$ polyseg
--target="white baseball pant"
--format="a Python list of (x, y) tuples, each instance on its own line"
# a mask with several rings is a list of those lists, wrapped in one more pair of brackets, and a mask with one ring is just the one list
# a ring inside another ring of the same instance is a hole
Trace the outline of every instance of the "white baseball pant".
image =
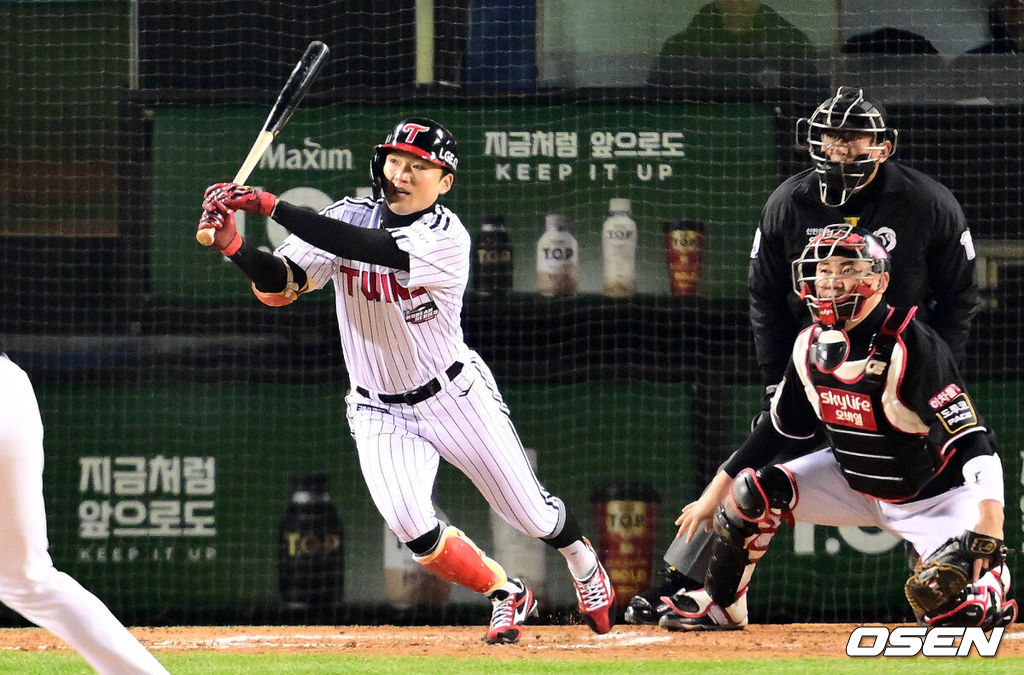
[(6, 357), (0, 355), (0, 552), (0, 600), (30, 621), (50, 631), (68, 643), (96, 670), (103, 675), (164, 674), (168, 672), (131, 634), (99, 599), (68, 575), (55, 569), (49, 555), (42, 478), (44, 458), (42, 421), (33, 388), (25, 372)]

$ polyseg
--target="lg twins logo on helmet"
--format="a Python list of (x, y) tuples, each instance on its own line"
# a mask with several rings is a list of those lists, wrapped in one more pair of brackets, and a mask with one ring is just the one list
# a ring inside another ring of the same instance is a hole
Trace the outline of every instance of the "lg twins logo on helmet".
[(406, 143), (413, 144), (417, 135), (421, 132), (429, 131), (429, 127), (414, 123), (407, 123), (401, 129), (406, 135)]

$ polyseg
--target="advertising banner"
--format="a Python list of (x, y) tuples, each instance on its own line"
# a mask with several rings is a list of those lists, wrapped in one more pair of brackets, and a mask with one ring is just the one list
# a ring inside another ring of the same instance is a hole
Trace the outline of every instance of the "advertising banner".
[[(484, 220), (499, 215), (508, 227), (513, 251), (515, 291), (532, 292), (536, 289), (536, 246), (548, 214), (560, 214), (579, 242), (579, 291), (595, 294), (601, 290), (601, 229), (611, 199), (629, 199), (638, 228), (637, 281), (640, 293), (667, 296), (670, 292), (664, 240), (664, 224), (685, 219), (703, 221), (707, 227), (701, 294), (713, 297), (744, 297), (748, 255), (760, 208), (776, 182), (774, 109), (764, 105), (647, 105), (582, 103), (531, 107), (472, 106), (415, 112), (442, 120), (457, 138), (461, 157), (454, 189), (442, 200), (457, 212), (475, 239)], [(155, 294), (170, 301), (228, 301), (249, 293), (247, 287), (227, 262), (215, 262), (193, 239), (205, 186), (233, 176), (267, 113), (260, 107), (216, 107), (202, 108), (158, 107), (154, 112), (151, 278)], [(409, 112), (386, 106), (333, 106), (299, 109), (248, 180), (291, 202), (317, 209), (369, 186), (369, 162), (373, 145), (383, 140), (393, 123)], [(273, 246), (285, 236), (283, 228), (265, 218), (243, 214), (245, 234), (260, 245)]]

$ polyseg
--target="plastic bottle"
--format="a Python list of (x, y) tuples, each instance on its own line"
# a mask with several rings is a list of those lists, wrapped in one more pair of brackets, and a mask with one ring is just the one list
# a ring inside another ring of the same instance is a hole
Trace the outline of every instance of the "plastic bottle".
[(670, 289), (672, 295), (681, 296), (695, 295), (699, 289), (702, 270), (702, 262), (706, 228), (702, 221), (682, 219), (684, 220), (666, 222), (664, 226), (666, 255)]
[(633, 297), (636, 293), (636, 268), (637, 226), (631, 215), (631, 203), (629, 199), (614, 198), (609, 201), (609, 215), (603, 223), (602, 232), (602, 245), (604, 268), (604, 295), (617, 298)]
[[(547, 599), (545, 556), (548, 547), (539, 539), (527, 535), (514, 528), (492, 509), (490, 514), (493, 543), (494, 560), (499, 560), (510, 577), (525, 579), (543, 606)], [(532, 468), (537, 471), (537, 452), (528, 447), (525, 451)]]
[[(383, 555), (385, 592), (388, 603), (394, 608), (403, 610), (419, 606), (433, 606), (442, 605), (448, 602), (451, 590), (451, 584), (433, 574), (415, 560), (410, 551), (398, 538), (385, 523), (383, 527)], [(450, 522), (446, 515), (435, 505), (435, 512), (440, 520)]]
[(513, 254), (508, 231), (501, 216), (492, 216), (482, 224), (476, 247), (474, 258), (475, 262), (472, 288), (482, 294), (505, 294), (511, 290), (513, 279)]
[(578, 244), (576, 238), (569, 232), (566, 218), (559, 214), (547, 214), (545, 221), (545, 231), (538, 240), (537, 249), (537, 289), (540, 294), (548, 297), (571, 295), (577, 292), (578, 284)]
[(326, 473), (316, 473), (292, 478), (292, 497), (280, 525), (278, 553), (280, 597), (287, 609), (303, 609), (340, 603), (343, 598), (344, 570), (344, 549), (342, 524), (337, 512), (331, 503)]

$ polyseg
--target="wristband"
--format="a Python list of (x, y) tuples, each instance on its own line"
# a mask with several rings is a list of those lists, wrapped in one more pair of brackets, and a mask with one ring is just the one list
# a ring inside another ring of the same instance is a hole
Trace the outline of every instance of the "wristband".
[(1005, 504), (1004, 497), (1003, 472), (999, 457), (994, 454), (976, 456), (964, 463), (962, 470), (966, 485), (978, 502), (985, 500), (996, 500), (1001, 504)]
[(221, 251), (224, 256), (229, 257), (233, 256), (241, 248), (243, 241), (242, 236), (236, 232), (234, 237), (230, 243)]

